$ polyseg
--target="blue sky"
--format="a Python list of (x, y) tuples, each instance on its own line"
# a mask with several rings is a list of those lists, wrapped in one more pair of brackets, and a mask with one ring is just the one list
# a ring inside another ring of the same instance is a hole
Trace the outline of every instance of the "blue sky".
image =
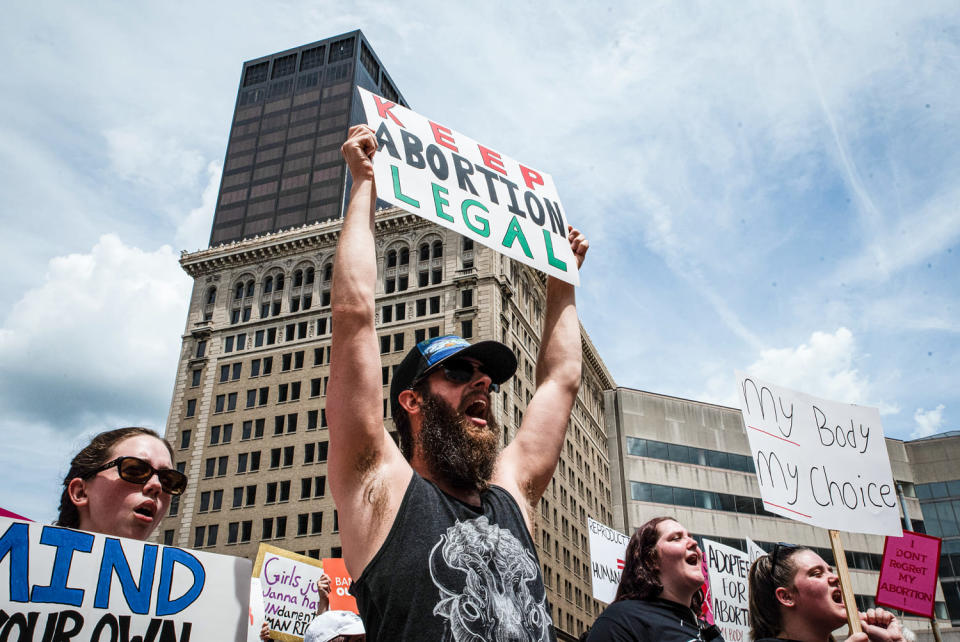
[(579, 293), (582, 320), (619, 385), (732, 406), (735, 369), (816, 395), (881, 408), (886, 435), (904, 439), (958, 427), (960, 346), (960, 244), (960, 11), (950, 2), (782, 2), (476, 3), (290, 2), (21, 3), (8, 6), (0, 30), (0, 213), (2, 217), (0, 298), (0, 505), (43, 520), (53, 519), (67, 460), (92, 432), (130, 423), (164, 428), (191, 283), (176, 263), (180, 252), (206, 246), (241, 66), (246, 60), (361, 27), (414, 109), (491, 147), (553, 174), (570, 220), (586, 231), (592, 245)]

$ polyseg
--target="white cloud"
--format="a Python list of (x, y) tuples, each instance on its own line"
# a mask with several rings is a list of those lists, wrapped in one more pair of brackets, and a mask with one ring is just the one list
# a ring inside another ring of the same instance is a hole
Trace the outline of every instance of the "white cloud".
[(50, 260), (43, 282), (27, 292), (13, 307), (0, 330), (0, 402), (7, 420), (48, 426), (74, 435), (79, 428), (100, 424), (105, 429), (116, 423), (162, 425), (170, 398), (190, 289), (189, 278), (179, 269), (178, 257), (168, 245), (151, 252), (125, 245), (117, 236), (106, 234), (88, 253), (63, 256)]
[[(815, 396), (848, 403), (877, 406), (882, 414), (896, 414), (900, 409), (894, 404), (875, 398), (876, 392), (870, 378), (858, 370), (856, 364), (859, 359), (853, 334), (847, 327), (840, 327), (833, 333), (817, 331), (812, 333), (808, 341), (795, 347), (777, 348), (767, 348), (760, 351), (759, 358), (746, 368), (746, 372), (760, 379)], [(704, 398), (729, 406), (737, 407), (733, 372), (715, 374), (709, 380)]]
[(207, 167), (208, 180), (201, 197), (201, 204), (189, 212), (187, 216), (178, 225), (175, 238), (180, 249), (191, 251), (208, 246), (222, 171), (222, 163), (218, 161), (211, 161)]
[(183, 146), (176, 138), (172, 138), (146, 122), (112, 128), (103, 133), (107, 143), (107, 155), (113, 169), (121, 178), (168, 189), (193, 185), (198, 174), (202, 171), (204, 160), (200, 152)]
[(914, 420), (916, 424), (916, 428), (911, 434), (911, 438), (917, 438), (929, 436), (941, 431), (944, 425), (943, 412), (945, 408), (945, 404), (940, 404), (934, 409), (927, 411), (922, 408), (918, 408), (914, 414)]

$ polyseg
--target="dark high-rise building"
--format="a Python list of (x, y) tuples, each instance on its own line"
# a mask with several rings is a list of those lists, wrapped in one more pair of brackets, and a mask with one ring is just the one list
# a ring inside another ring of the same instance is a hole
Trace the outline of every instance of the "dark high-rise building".
[(340, 218), (345, 200), (346, 170), (339, 151), (350, 125), (365, 121), (355, 84), (403, 105), (407, 104), (360, 30), (347, 33), (244, 63), (233, 118), (210, 240), (212, 246), (320, 221)]

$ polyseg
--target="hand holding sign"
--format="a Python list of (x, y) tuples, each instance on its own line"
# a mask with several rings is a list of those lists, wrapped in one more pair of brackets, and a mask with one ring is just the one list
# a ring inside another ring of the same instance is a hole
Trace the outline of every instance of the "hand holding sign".
[(377, 149), (377, 142), (372, 129), (366, 125), (357, 125), (350, 128), (347, 139), (342, 146), (341, 151), (355, 181), (363, 179), (372, 179), (374, 175), (372, 160)]

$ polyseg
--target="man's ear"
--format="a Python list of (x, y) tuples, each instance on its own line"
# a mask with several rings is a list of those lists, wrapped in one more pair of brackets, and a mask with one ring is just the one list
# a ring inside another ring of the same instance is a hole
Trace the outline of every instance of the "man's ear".
[(784, 587), (778, 587), (775, 591), (775, 597), (781, 604), (789, 608), (793, 607), (795, 603), (794, 597), (791, 591)]
[(421, 408), (422, 399), (419, 393), (412, 390), (403, 390), (398, 396), (398, 400), (402, 408), (410, 415), (419, 413)]
[(78, 477), (74, 477), (69, 483), (67, 487), (68, 496), (75, 506), (79, 508), (88, 504), (89, 498), (86, 492), (86, 485), (84, 480)]

